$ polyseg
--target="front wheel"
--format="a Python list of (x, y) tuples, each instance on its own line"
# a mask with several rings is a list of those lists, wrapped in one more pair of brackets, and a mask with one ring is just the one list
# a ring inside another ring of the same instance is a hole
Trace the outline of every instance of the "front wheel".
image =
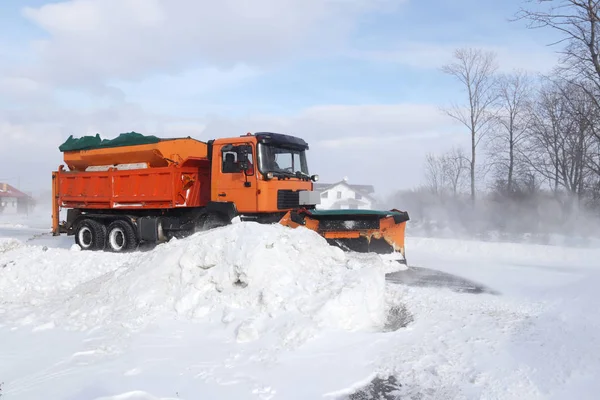
[(137, 236), (131, 223), (121, 220), (113, 221), (108, 227), (107, 232), (107, 249), (112, 252), (120, 253), (130, 251), (137, 248), (138, 242)]

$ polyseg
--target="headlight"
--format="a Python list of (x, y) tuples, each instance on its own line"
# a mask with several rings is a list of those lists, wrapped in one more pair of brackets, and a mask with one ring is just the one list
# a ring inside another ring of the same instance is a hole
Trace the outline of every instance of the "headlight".
[(267, 179), (273, 179), (273, 175), (274, 176), (272, 172), (268, 172), (266, 175)]
[(312, 175), (311, 179), (315, 182), (319, 180), (319, 176), (317, 175)]

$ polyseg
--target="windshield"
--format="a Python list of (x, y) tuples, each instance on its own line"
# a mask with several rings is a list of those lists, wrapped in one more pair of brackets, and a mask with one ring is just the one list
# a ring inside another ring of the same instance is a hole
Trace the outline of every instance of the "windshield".
[(308, 175), (309, 173), (306, 160), (305, 150), (286, 148), (288, 147), (280, 147), (275, 144), (271, 144), (267, 145), (260, 143), (258, 147), (259, 161), (259, 168), (262, 173), (272, 172), (276, 175), (290, 173), (295, 175), (299, 173), (300, 174)]

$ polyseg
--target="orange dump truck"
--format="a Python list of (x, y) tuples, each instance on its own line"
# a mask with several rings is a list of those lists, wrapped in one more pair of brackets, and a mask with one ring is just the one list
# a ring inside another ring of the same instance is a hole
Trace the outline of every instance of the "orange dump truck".
[[(54, 236), (63, 233), (74, 235), (76, 243), (84, 250), (104, 250), (120, 252), (136, 249), (141, 242), (157, 243), (196, 232), (229, 224), (233, 218), (262, 223), (278, 223), (294, 228), (302, 226), (314, 230), (326, 238), (330, 243), (351, 251), (401, 254), (404, 261), (404, 234), (408, 213), (400, 211), (319, 210), (320, 195), (312, 189), (318, 176), (309, 174), (306, 153), (309, 147), (303, 139), (288, 135), (264, 132), (202, 142), (191, 138), (166, 139), (130, 132), (111, 140), (101, 140), (99, 136), (85, 136), (79, 139), (70, 138), (59, 147), (68, 170), (62, 165), (52, 173), (53, 204), (52, 227)], [(60, 209), (67, 209), (66, 221), (60, 222)]]

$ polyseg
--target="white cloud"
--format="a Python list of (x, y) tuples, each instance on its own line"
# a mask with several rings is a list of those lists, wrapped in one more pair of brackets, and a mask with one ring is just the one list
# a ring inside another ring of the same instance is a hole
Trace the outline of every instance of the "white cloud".
[[(276, 63), (328, 50), (344, 50), (347, 37), (362, 13), (397, 6), (405, 0), (260, 0), (250, 3), (244, 0), (204, 1), (180, 0), (72, 0), (24, 10), (24, 14), (48, 33), (46, 38), (35, 43), (33, 49), (37, 61), (24, 56), (18, 61), (36, 61), (28, 66), (21, 64), (0, 79), (0, 92), (25, 104), (25, 108), (0, 111), (0, 136), (4, 141), (0, 151), (0, 169), (17, 169), (32, 186), (48, 186), (48, 172), (62, 162), (58, 147), (70, 134), (77, 136), (99, 134), (109, 138), (130, 130), (167, 137), (192, 136), (203, 140), (258, 131), (273, 131), (293, 134), (306, 138), (311, 145), (312, 172), (321, 174), (324, 179), (332, 181), (348, 175), (352, 180), (383, 186), (389, 182), (395, 187), (409, 187), (420, 183), (423, 158), (426, 152), (440, 150), (458, 137), (450, 131), (451, 122), (432, 104), (323, 105), (311, 107), (289, 115), (252, 115), (244, 118), (206, 117), (207, 113), (228, 104), (202, 107), (202, 96), (256, 77)], [(89, 90), (85, 93), (76, 93), (79, 86)], [(184, 118), (180, 115), (195, 115), (199, 117)], [(145, 104), (143, 109), (132, 104)]]
[[(71, 134), (77, 137), (99, 133), (105, 138), (113, 138), (124, 132), (136, 131), (147, 134), (166, 131), (163, 127), (174, 121), (165, 116), (148, 114), (134, 105), (122, 104), (116, 107), (102, 108), (87, 112), (61, 109), (50, 103), (36, 107), (31, 107), (24, 109), (0, 109), (0, 137), (2, 141), (0, 148), (0, 171), (13, 171), (12, 175), (19, 176), (22, 185), (28, 190), (49, 189), (49, 173), (62, 163), (62, 155), (57, 148)], [(182, 133), (177, 126), (172, 133)]]
[(212, 118), (207, 121), (207, 134), (221, 134), (220, 132), (274, 131), (287, 133), (303, 136), (314, 143), (321, 142), (331, 144), (333, 140), (341, 140), (340, 144), (345, 144), (360, 139), (363, 144), (367, 141), (372, 142), (381, 138), (424, 138), (443, 133), (453, 122), (445, 116), (436, 105), (426, 104), (401, 103), (400, 104), (348, 105), (325, 105), (310, 107), (292, 115), (284, 116), (256, 115), (248, 117), (234, 119)]
[(17, 101), (48, 100), (51, 98), (52, 94), (51, 88), (44, 84), (35, 80), (25, 77), (7, 76), (1, 77), (0, 75), (0, 92), (4, 98), (9, 99), (12, 101)]
[(35, 70), (37, 78), (63, 84), (86, 84), (107, 79), (137, 79), (154, 72), (179, 72), (185, 67), (203, 64), (225, 69), (240, 64), (262, 66), (275, 61), (296, 57), (300, 54), (315, 53), (336, 45), (340, 47), (362, 13), (394, 2), (390, 0), (348, 0), (344, 1), (322, 0), (258, 0), (251, 2), (244, 0), (71, 0), (23, 10), (25, 16), (48, 32), (49, 37), (35, 43), (34, 50), (39, 54), (41, 67)]
[(161, 75), (149, 80), (121, 82), (115, 85), (127, 92), (128, 94), (143, 93), (150, 91), (154, 91), (164, 94), (169, 92), (184, 95), (194, 95), (201, 92), (205, 93), (219, 89), (260, 75), (259, 71), (244, 65), (237, 65), (230, 69), (219, 69), (214, 67), (198, 68), (191, 69), (176, 75)]
[(353, 182), (374, 184), (381, 193), (417, 185), (422, 181), (422, 167), (425, 154), (430, 151), (441, 151), (458, 141), (466, 143), (468, 136), (453, 131), (452, 122), (441, 114), (436, 106), (425, 104), (397, 104), (391, 105), (343, 106), (339, 105), (312, 107), (290, 116), (255, 116), (244, 118), (230, 118), (216, 117), (201, 119), (183, 119), (147, 113), (132, 105), (107, 108), (88, 113), (54, 109), (0, 112), (0, 135), (4, 140), (0, 153), (0, 170), (6, 169), (20, 171), (22, 181), (33, 187), (43, 187), (49, 184), (47, 172), (57, 167), (62, 159), (57, 147), (71, 134), (78, 136), (100, 133), (102, 137), (112, 138), (123, 132), (133, 131), (166, 137), (191, 136), (201, 140), (222, 137), (243, 135), (247, 132), (270, 131), (291, 134), (305, 138), (311, 146), (309, 158), (312, 173), (318, 173), (326, 181), (338, 180), (347, 175)]
[[(260, 76), (261, 72), (255, 69), (242, 65), (229, 69), (220, 69), (213, 67), (191, 69), (178, 75), (160, 75), (152, 78), (139, 81), (126, 81), (112, 82), (111, 85), (119, 89), (128, 101), (143, 104), (146, 109), (160, 110), (164, 113), (170, 113), (198, 115), (199, 97), (210, 99), (213, 94), (218, 94), (222, 91), (241, 83)], [(201, 111), (206, 112), (207, 109), (203, 107)]]
[(480, 44), (464, 42), (448, 44), (440, 44), (424, 42), (406, 42), (391, 50), (351, 51), (350, 56), (380, 62), (399, 64), (420, 69), (439, 69), (443, 64), (452, 61), (453, 51), (460, 47), (470, 47), (479, 48), (483, 50), (495, 52), (497, 56), (499, 71), (508, 72), (515, 69), (520, 69), (532, 72), (549, 72), (556, 64), (559, 56), (551, 49), (540, 45), (528, 40), (523, 40), (516, 43), (501, 45)]
[(238, 135), (247, 132), (266, 131), (286, 133), (305, 138), (311, 147), (310, 154), (311, 172), (320, 174), (327, 181), (339, 180), (347, 175), (356, 183), (374, 184), (383, 194), (397, 188), (414, 187), (422, 182), (422, 167), (426, 153), (443, 151), (455, 144), (468, 143), (468, 136), (455, 129), (453, 121), (444, 116), (434, 104), (402, 104), (353, 106), (335, 105), (315, 106), (290, 116), (258, 116), (235, 119), (214, 119), (206, 121), (206, 128), (202, 134), (203, 138), (225, 135)]

